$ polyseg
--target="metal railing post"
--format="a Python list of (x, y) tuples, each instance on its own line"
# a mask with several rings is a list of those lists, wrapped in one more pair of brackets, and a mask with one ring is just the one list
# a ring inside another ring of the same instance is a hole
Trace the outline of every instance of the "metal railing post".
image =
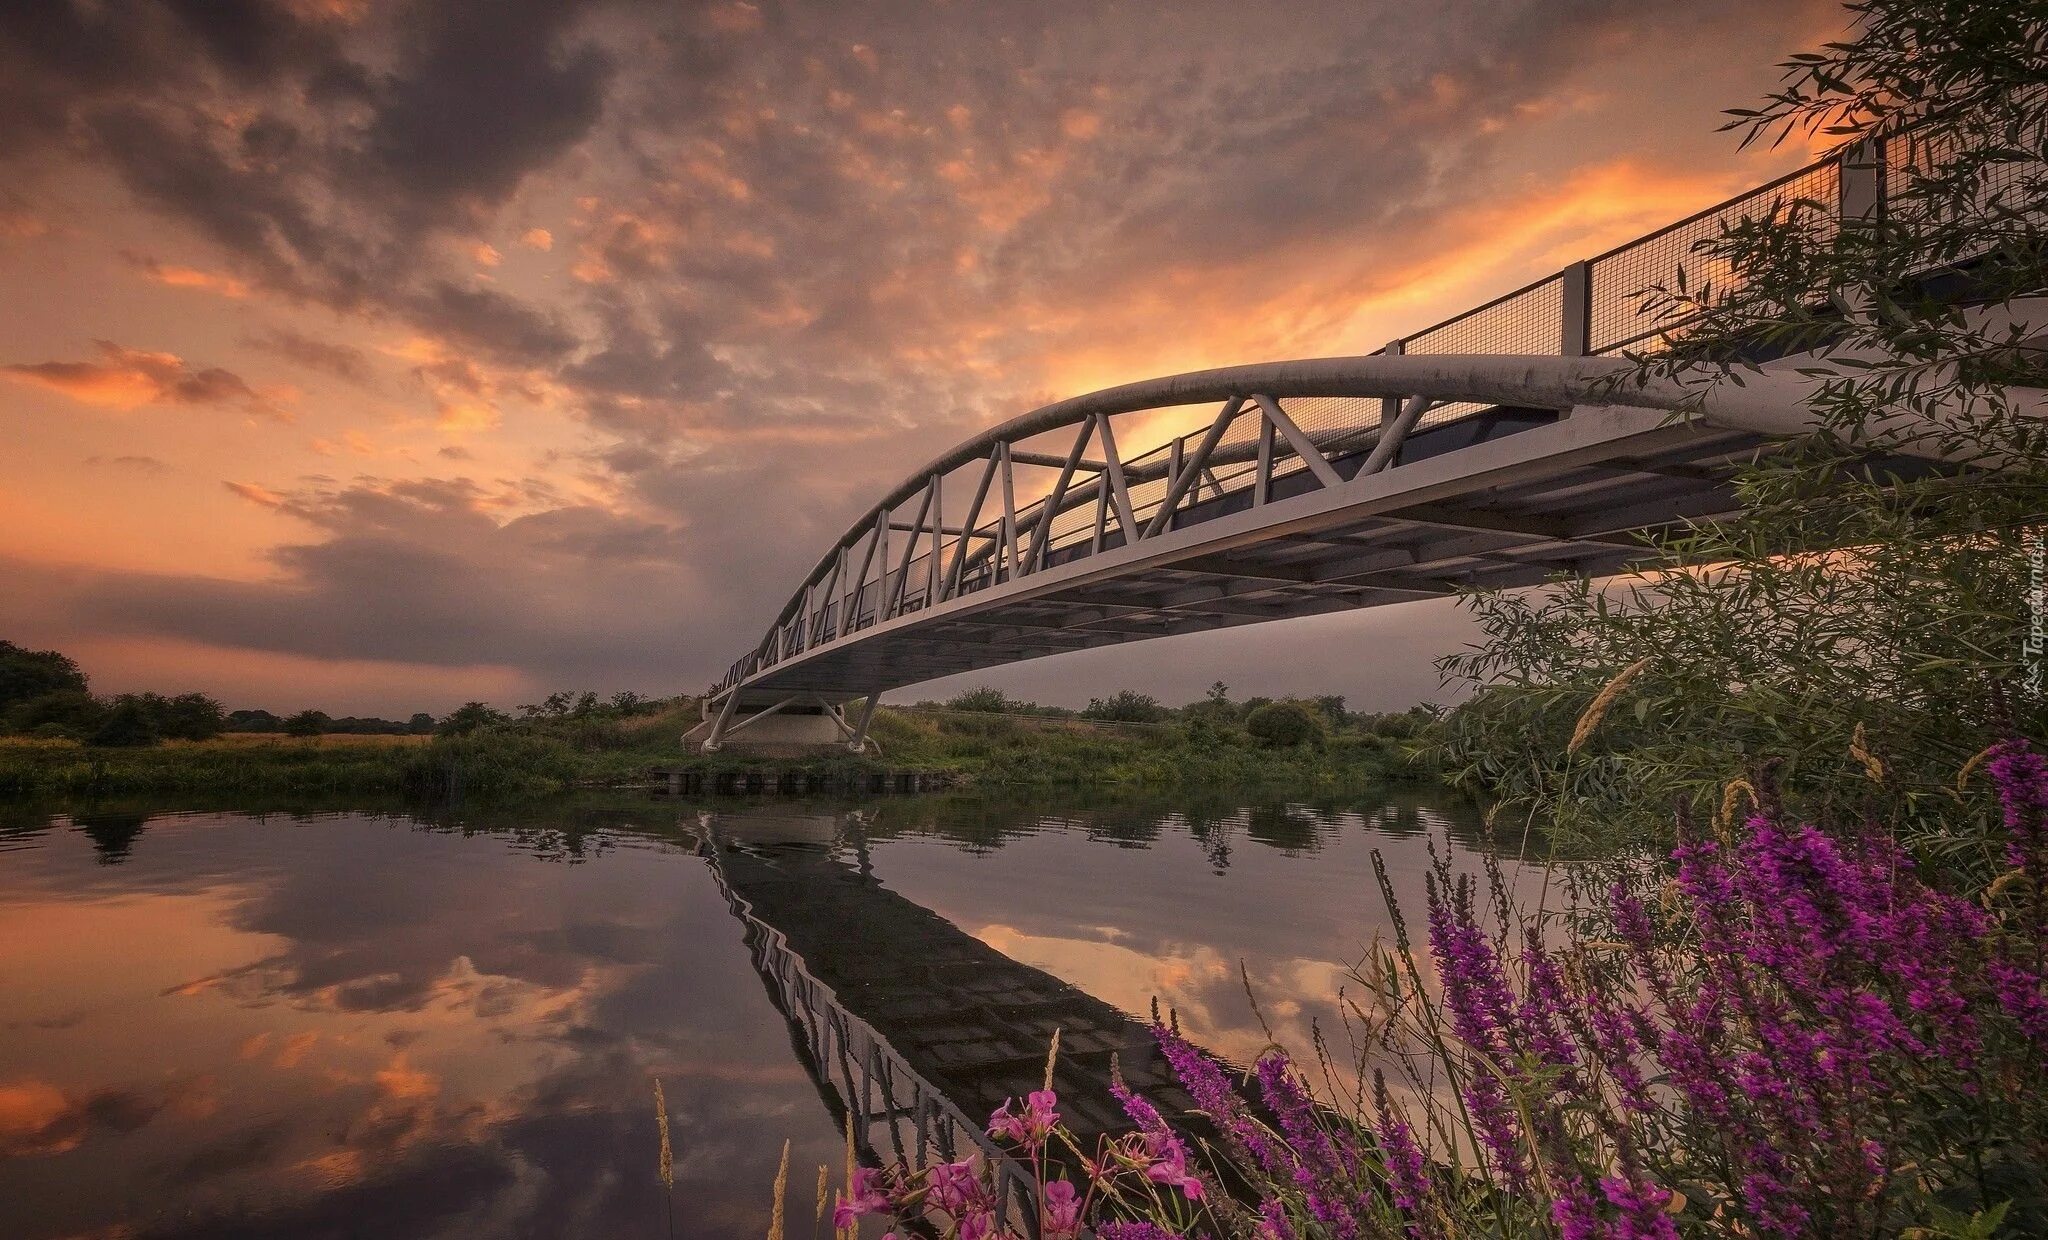
[(1569, 265), (1560, 275), (1562, 299), (1561, 331), (1559, 351), (1562, 356), (1587, 356), (1591, 351), (1591, 310), (1592, 306), (1591, 265), (1586, 260)]

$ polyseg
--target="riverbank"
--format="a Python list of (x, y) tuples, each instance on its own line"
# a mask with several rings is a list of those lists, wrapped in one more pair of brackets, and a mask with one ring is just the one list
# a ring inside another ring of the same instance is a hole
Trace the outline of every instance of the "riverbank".
[(652, 783), (655, 769), (698, 771), (708, 777), (765, 770), (810, 772), (828, 781), (848, 782), (870, 772), (916, 770), (943, 773), (954, 786), (1012, 788), (1091, 785), (1198, 786), (1282, 781), (1306, 787), (1434, 777), (1434, 770), (1410, 759), (1405, 740), (1367, 730), (1344, 730), (1291, 747), (1261, 743), (1243, 734), (1177, 724), (1136, 725), (992, 714), (883, 709), (873, 724), (882, 757), (835, 756), (802, 762), (683, 754), (678, 737), (697, 717), (690, 709), (593, 726), (556, 722), (525, 722), (488, 727), (460, 736), (334, 736), (298, 738), (267, 734), (229, 734), (206, 741), (170, 742), (145, 748), (105, 748), (61, 740), (0, 737), (0, 797), (222, 792), (383, 794), (420, 798), (539, 796), (580, 788), (620, 788)]

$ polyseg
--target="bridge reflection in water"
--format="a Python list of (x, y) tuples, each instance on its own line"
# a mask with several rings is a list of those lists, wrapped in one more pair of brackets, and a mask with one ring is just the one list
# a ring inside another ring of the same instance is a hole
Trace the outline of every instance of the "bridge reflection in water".
[(1031, 1213), (1033, 1176), (985, 1137), (986, 1118), (1005, 1101), (1042, 1087), (1049, 1042), (1057, 1028), (1061, 1045), (1054, 1076), (1063, 1120), (1088, 1151), (1100, 1135), (1130, 1127), (1108, 1089), (1113, 1055), (1126, 1082), (1171, 1117), (1193, 1108), (1142, 1022), (1036, 968), (1019, 963), (882, 884), (872, 875), (859, 814), (771, 819), (750, 816), (745, 840), (721, 831), (708, 812), (700, 820), (697, 841), (732, 912), (744, 924), (744, 940), (772, 1001), (788, 1022), (796, 1052), (840, 1127), (851, 1117), (856, 1153), (868, 1165), (897, 1160), (919, 1167), (978, 1151), (996, 1167), (1000, 1196), (1020, 1217)]

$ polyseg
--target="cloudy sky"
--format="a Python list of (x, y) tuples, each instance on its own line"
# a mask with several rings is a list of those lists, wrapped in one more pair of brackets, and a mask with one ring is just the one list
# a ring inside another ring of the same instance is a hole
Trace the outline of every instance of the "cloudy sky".
[[(617, 0), (52, 0), (0, 10), (0, 638), (73, 652), (101, 690), (202, 688), (238, 705), (404, 713), (481, 697), (512, 704), (554, 687), (696, 692), (747, 646), (824, 548), (902, 473), (986, 425), (1057, 397), (1180, 369), (1364, 351), (1801, 163), (1805, 150), (1737, 152), (1717, 116), (1767, 88), (1781, 55), (1840, 33), (1840, 8), (1810, 0), (1459, 0), (1417, 3), (639, 3)], [(1436, 688), (1427, 660), (1464, 640), (1456, 613), (1431, 603), (1042, 661), (988, 679), (1052, 700), (1081, 701), (1110, 681), (1185, 699), (1219, 676), (1246, 692), (1348, 692), (1358, 704), (1401, 706)]]

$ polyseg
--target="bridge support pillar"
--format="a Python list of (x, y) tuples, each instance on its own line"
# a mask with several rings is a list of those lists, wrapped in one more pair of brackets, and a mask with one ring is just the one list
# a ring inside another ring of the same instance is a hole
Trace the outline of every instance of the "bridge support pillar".
[(797, 693), (749, 701), (732, 691), (714, 705), (707, 702), (703, 721), (683, 735), (684, 749), (708, 754), (726, 751), (749, 756), (784, 758), (818, 757), (851, 749), (855, 753), (878, 752), (878, 747), (866, 734), (872, 711), (872, 697), (860, 713), (858, 725), (849, 722), (842, 708), (813, 693)]

